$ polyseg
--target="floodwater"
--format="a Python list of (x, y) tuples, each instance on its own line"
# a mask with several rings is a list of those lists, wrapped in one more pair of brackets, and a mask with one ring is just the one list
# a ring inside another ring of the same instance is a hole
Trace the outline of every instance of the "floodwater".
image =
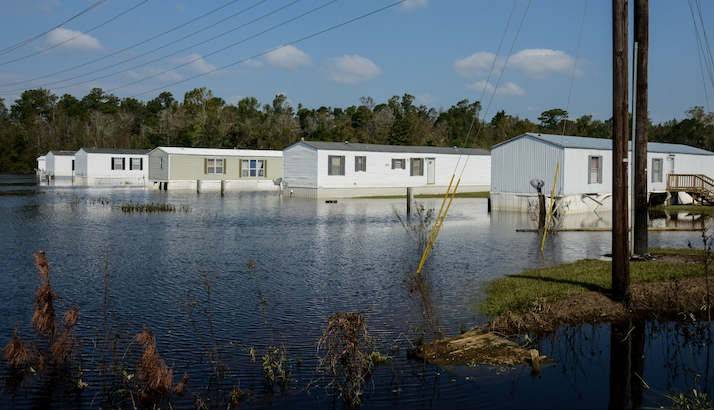
[[(275, 193), (231, 194), (159, 192), (141, 189), (88, 189), (24, 186), (21, 178), (0, 177), (0, 345), (5, 346), (16, 326), (28, 339), (37, 279), (31, 252), (45, 249), (51, 266), (53, 288), (61, 297), (58, 310), (74, 305), (80, 308), (81, 369), (86, 388), (78, 392), (55, 380), (41, 379), (13, 387), (7, 369), (1, 365), (0, 407), (96, 408), (108, 402), (107, 383), (97, 352), (105, 334), (115, 335), (118, 355), (132, 368), (139, 352), (129, 339), (146, 325), (155, 333), (160, 354), (173, 369), (176, 381), (184, 372), (190, 376), (188, 393), (171, 401), (174, 408), (194, 408), (196, 396), (209, 406), (223, 407), (234, 385), (251, 394), (241, 402), (241, 408), (341, 408), (340, 402), (325, 389), (328, 382), (317, 371), (316, 344), (331, 313), (354, 310), (364, 314), (378, 350), (395, 358), (377, 369), (366, 385), (363, 408), (513, 408), (593, 408), (670, 404), (666, 395), (698, 389), (713, 394), (714, 379), (711, 325), (687, 321), (678, 324), (653, 322), (630, 324), (627, 328), (606, 325), (565, 328), (536, 342), (540, 350), (555, 361), (535, 377), (526, 366), (508, 370), (479, 367), (434, 367), (406, 357), (411, 341), (438, 328), (447, 336), (486, 321), (477, 310), (486, 281), (530, 268), (587, 258), (597, 258), (609, 251), (609, 232), (564, 232), (550, 237), (542, 257), (536, 233), (518, 233), (515, 229), (534, 227), (530, 216), (505, 213), (488, 215), (484, 199), (456, 199), (427, 267), (434, 317), (424, 318), (422, 299), (410, 293), (406, 278), (418, 262), (416, 247), (394, 214), (404, 210), (403, 200), (341, 200), (337, 203), (285, 198)], [(286, 348), (292, 380), (286, 389), (265, 387), (260, 358), (269, 345)], [(192, 208), (189, 213), (123, 214), (116, 205), (128, 202), (167, 202)], [(652, 232), (650, 238), (652, 247), (700, 245), (700, 232)], [(661, 226), (701, 227), (703, 218), (679, 214), (652, 222)], [(575, 217), (562, 224), (592, 226), (593, 222)], [(621, 364), (636, 362), (635, 375), (622, 370)], [(438, 200), (423, 200), (425, 207), (438, 207)], [(258, 353), (257, 362), (250, 360), (251, 347)], [(109, 285), (105, 304), (105, 271)]]

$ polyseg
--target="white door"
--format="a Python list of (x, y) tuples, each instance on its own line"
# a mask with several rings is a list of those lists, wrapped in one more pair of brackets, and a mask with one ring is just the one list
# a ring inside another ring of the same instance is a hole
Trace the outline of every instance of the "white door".
[(427, 184), (434, 184), (435, 182), (435, 159), (433, 158), (427, 158), (426, 160), (427, 176)]
[(668, 165), (665, 170), (664, 177), (664, 183), (668, 183), (669, 179), (668, 175), (671, 174), (675, 174), (675, 156), (672, 154), (670, 154), (667, 159), (667, 163)]

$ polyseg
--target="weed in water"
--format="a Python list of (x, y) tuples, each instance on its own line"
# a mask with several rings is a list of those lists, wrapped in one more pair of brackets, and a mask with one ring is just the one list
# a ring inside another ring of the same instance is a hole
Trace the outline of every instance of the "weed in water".
[(287, 367), (288, 361), (285, 349), (282, 347), (269, 346), (262, 358), (262, 364), (264, 377), (267, 385), (272, 387), (276, 382), (282, 387), (286, 387), (289, 382), (289, 373)]
[(676, 410), (710, 410), (714, 408), (714, 404), (706, 393), (694, 389), (690, 392), (686, 393), (680, 393), (676, 395), (671, 395), (667, 396), (671, 402), (671, 409)]
[(363, 392), (362, 387), (372, 370), (374, 363), (372, 359), (373, 341), (368, 332), (366, 321), (361, 313), (341, 312), (332, 315), (328, 320), (327, 326), (318, 343), (318, 352), (320, 356), (320, 367), (331, 379), (329, 386), (336, 389), (340, 397), (349, 405), (357, 406), (361, 403)]
[(137, 366), (137, 375), (138, 379), (141, 384), (141, 393), (147, 396), (161, 396), (167, 394), (172, 390), (173, 382), (173, 370), (169, 368), (160, 356), (158, 352), (155, 338), (149, 329), (145, 328), (142, 332), (136, 335), (136, 341), (143, 347), (143, 352)]

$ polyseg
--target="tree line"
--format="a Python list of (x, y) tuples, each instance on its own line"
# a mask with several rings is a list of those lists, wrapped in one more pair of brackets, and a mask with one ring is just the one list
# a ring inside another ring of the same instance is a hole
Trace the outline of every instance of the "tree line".
[[(9, 108), (0, 97), (0, 173), (33, 171), (36, 157), (49, 151), (62, 149), (75, 150), (82, 147), (125, 148), (152, 148), (158, 146), (215, 147), (226, 148), (281, 149), (301, 139), (404, 145), (460, 146), (485, 148), (525, 132), (540, 132), (608, 138), (611, 130), (610, 120), (598, 120), (587, 114), (571, 120), (565, 110), (556, 108), (544, 111), (536, 122), (500, 111), (489, 119), (480, 117), (481, 102), (464, 99), (445, 109), (437, 109), (416, 103), (413, 95), (394, 96), (379, 104), (370, 97), (361, 97), (360, 104), (347, 107), (329, 107), (309, 108), (300, 104), (293, 108), (285, 95), (277, 95), (270, 104), (262, 104), (254, 97), (243, 98), (235, 104), (230, 104), (204, 87), (185, 92), (182, 102), (167, 91), (150, 100), (144, 101), (129, 97), (121, 99), (96, 87), (80, 99), (67, 93), (60, 97), (45, 89), (26, 90)], [(649, 125), (650, 141), (681, 143), (714, 150), (714, 115), (697, 106), (687, 111), (684, 119), (677, 119)]]

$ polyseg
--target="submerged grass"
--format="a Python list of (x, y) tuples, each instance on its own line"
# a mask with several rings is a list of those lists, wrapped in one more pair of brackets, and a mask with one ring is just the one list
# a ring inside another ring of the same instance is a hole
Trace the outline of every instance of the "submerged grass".
[(121, 204), (120, 208), (123, 213), (153, 213), (170, 212), (168, 213), (179, 212), (188, 213), (192, 209), (187, 205), (176, 205), (169, 203), (151, 203), (143, 204), (131, 202)]
[[(533, 309), (534, 305), (542, 304), (592, 291), (608, 295), (611, 287), (611, 262), (603, 260), (582, 260), (575, 262), (547, 268), (535, 269), (497, 279), (486, 286), (487, 297), (480, 307), (481, 312), (494, 317), (509, 312), (525, 312)], [(633, 284), (699, 277), (704, 276), (704, 269), (700, 264), (662, 261), (646, 261), (631, 264), (631, 280)]]
[[(455, 198), (490, 198), (490, 192), (486, 191), (484, 192), (460, 192), (456, 193)], [(382, 195), (380, 196), (363, 196), (357, 197), (354, 199), (386, 199), (405, 198), (407, 195)], [(415, 195), (415, 198), (443, 198), (445, 194), (441, 193), (435, 194), (419, 194)]]

